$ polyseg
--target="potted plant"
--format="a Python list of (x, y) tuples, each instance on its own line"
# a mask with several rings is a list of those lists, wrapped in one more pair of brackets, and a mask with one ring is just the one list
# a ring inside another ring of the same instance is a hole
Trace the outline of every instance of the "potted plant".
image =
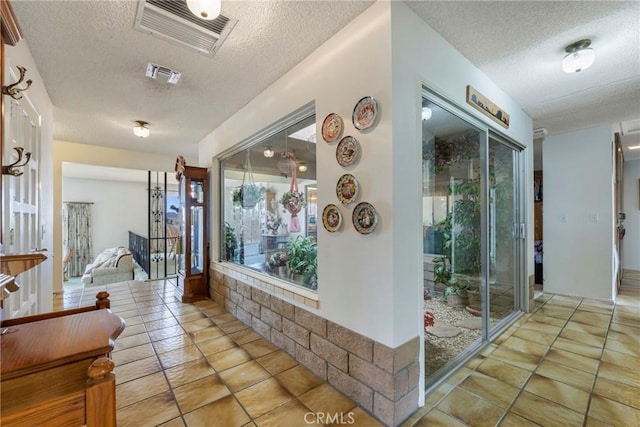
[(305, 202), (304, 193), (293, 190), (284, 193), (280, 199), (280, 203), (284, 206), (282, 207), (291, 214), (290, 231), (295, 232), (300, 231), (299, 222), (297, 216), (298, 212), (305, 206)]
[(276, 271), (278, 275), (283, 277), (286, 276), (287, 256), (285, 251), (278, 251), (273, 253), (270, 257), (268, 261), (269, 266), (272, 271)]
[(235, 234), (235, 230), (231, 227), (229, 223), (225, 222), (224, 227), (223, 234), (225, 245), (225, 252), (224, 256), (226, 261), (229, 261), (233, 259), (237, 245), (237, 238)]
[(249, 209), (255, 207), (256, 205), (261, 199), (266, 189), (255, 184), (244, 184), (235, 188), (234, 189), (232, 195), (232, 201), (235, 206), (240, 206)]
[(317, 256), (314, 256), (313, 258), (307, 266), (303, 274), (303, 281), (309, 288), (313, 289), (317, 289)]
[(449, 281), (452, 277), (451, 268), (450, 262), (446, 256), (442, 256), (433, 259), (434, 267), (434, 282), (436, 285), (441, 284), (444, 286), (448, 285)]
[(316, 281), (317, 261), (317, 245), (313, 240), (307, 237), (297, 236), (288, 242), (286, 248), (287, 264), (289, 271), (289, 276), (296, 281), (302, 281), (305, 286), (312, 287)]
[(464, 307), (467, 303), (467, 291), (468, 285), (466, 282), (460, 281), (455, 277), (453, 277), (449, 280), (448, 284), (443, 293), (444, 298), (447, 300), (447, 304), (451, 307)]

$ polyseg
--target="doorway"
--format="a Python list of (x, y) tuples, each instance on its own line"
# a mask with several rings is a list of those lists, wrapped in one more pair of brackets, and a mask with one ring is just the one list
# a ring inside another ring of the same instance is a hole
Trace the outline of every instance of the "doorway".
[(523, 278), (524, 212), (522, 185), (522, 147), (503, 137), (434, 94), (426, 91), (423, 95), (422, 147), (423, 165), (423, 234), (425, 321), (425, 383), (428, 388), (437, 384), (455, 368), (472, 356), (515, 318), (521, 310), (522, 296), (525, 282)]

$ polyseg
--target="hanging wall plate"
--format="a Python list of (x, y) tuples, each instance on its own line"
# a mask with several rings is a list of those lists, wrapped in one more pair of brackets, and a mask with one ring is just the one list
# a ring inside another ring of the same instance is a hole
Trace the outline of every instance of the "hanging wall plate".
[(353, 175), (349, 174), (345, 174), (340, 177), (336, 186), (336, 194), (339, 200), (344, 204), (348, 204), (356, 200), (359, 192), (359, 185), (357, 181)]
[(334, 232), (340, 229), (342, 224), (342, 216), (340, 211), (338, 207), (334, 204), (329, 204), (324, 208), (322, 216), (322, 221), (324, 226), (326, 230), (330, 232)]
[(371, 127), (375, 122), (378, 112), (377, 101), (372, 97), (368, 96), (360, 99), (357, 103), (353, 111), (352, 118), (353, 125), (359, 130), (363, 131)]
[(360, 150), (360, 145), (354, 137), (350, 136), (345, 136), (339, 143), (336, 148), (336, 160), (341, 166), (346, 167), (354, 164), (358, 157)]
[(352, 221), (355, 229), (361, 234), (369, 234), (375, 230), (378, 220), (376, 209), (369, 203), (365, 202), (360, 202), (354, 209), (352, 215)]
[(324, 120), (322, 127), (322, 135), (324, 140), (328, 143), (333, 142), (339, 138), (342, 132), (343, 128), (343, 121), (341, 117), (337, 114), (331, 112)]

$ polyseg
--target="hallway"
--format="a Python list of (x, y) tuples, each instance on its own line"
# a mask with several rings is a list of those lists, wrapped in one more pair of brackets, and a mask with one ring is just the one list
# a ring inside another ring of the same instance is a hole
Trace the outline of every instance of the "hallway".
[[(376, 426), (380, 424), (328, 384), (321, 381), (284, 352), (271, 344), (209, 300), (194, 304), (182, 304), (174, 300), (171, 282), (128, 282), (105, 286), (111, 295), (112, 311), (125, 319), (128, 327), (117, 341), (112, 357), (115, 364), (118, 426), (261, 426), (296, 427), (327, 420), (321, 414), (343, 414), (335, 425)], [(429, 396), (425, 406), (405, 422), (404, 426), (553, 426), (631, 426), (640, 423), (640, 371), (639, 328), (640, 274), (626, 273), (616, 307), (593, 300), (547, 295), (540, 298), (534, 312), (523, 317), (492, 344), (458, 371)], [(56, 297), (55, 310), (93, 304), (95, 294), (105, 287), (67, 292)]]

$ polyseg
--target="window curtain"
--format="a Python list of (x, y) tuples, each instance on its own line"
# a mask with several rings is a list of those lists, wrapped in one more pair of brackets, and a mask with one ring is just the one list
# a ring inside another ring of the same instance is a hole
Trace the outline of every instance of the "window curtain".
[(81, 276), (84, 272), (86, 265), (93, 261), (92, 232), (92, 203), (65, 202), (64, 204), (63, 217), (63, 245), (69, 247), (71, 254), (71, 260), (69, 266), (68, 273), (70, 277), (76, 277)]

